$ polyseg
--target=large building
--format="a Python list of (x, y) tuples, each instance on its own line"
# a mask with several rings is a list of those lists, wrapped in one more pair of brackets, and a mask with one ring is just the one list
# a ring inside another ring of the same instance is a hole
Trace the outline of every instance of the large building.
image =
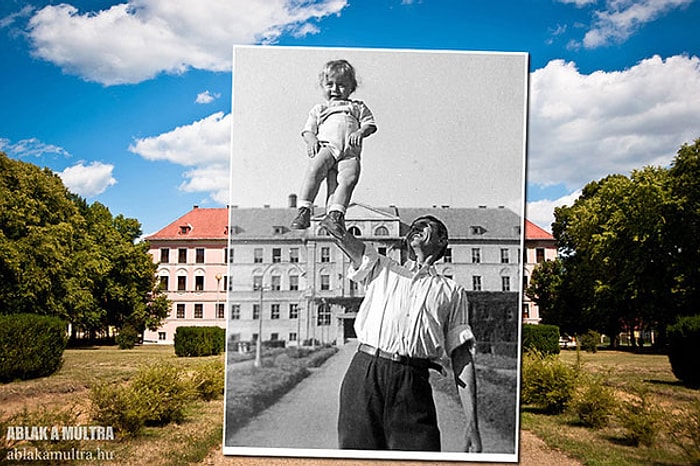
[[(550, 233), (526, 219), (525, 222), (525, 245), (523, 285), (523, 290), (527, 287), (533, 270), (538, 264), (542, 262), (556, 259), (558, 252), (555, 239)], [(523, 306), (522, 313), (523, 323), (528, 324), (538, 324), (541, 320), (537, 304), (524, 295), (522, 306)]]
[[(171, 343), (178, 326), (225, 326), (230, 320), (230, 338), (243, 348), (262, 335), (263, 341), (284, 340), (288, 345), (305, 342), (341, 343), (354, 335), (352, 324), (365, 290), (346, 278), (348, 260), (319, 226), (322, 215), (313, 217), (311, 228), (305, 231), (290, 230), (288, 226), (296, 212), (294, 196), (290, 196), (287, 208), (194, 208), (176, 221), (147, 238), (162, 285), (172, 303), (172, 313), (157, 332), (146, 332), (143, 340)], [(450, 235), (450, 246), (446, 256), (435, 265), (440, 272), (455, 279), (471, 292), (521, 292), (522, 250), (520, 217), (509, 209), (501, 207), (453, 208), (446, 206), (424, 208), (376, 207), (352, 203), (346, 215), (347, 229), (373, 246), (381, 253), (402, 260), (401, 239), (415, 217), (428, 214), (438, 217), (447, 225)], [(526, 232), (535, 226), (526, 221)], [(537, 252), (532, 252), (534, 262)]]

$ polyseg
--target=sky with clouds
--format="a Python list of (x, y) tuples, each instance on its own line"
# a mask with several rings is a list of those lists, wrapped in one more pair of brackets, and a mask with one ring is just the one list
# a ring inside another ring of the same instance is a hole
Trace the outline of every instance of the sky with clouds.
[[(527, 177), (527, 218), (548, 229), (555, 206), (573, 202), (584, 185), (612, 173), (626, 173), (646, 165), (667, 166), (681, 145), (700, 137), (700, 36), (696, 32), (700, 9), (698, 0), (504, 0), (500, 1), (416, 0), (126, 0), (68, 0), (64, 2), (4, 0), (0, 5), (0, 48), (4, 62), (0, 93), (0, 149), (11, 157), (53, 169), (73, 192), (141, 222), (145, 233), (153, 233), (189, 210), (193, 204), (214, 208), (228, 203), (230, 130), (231, 126), (232, 44), (257, 45), (437, 50), (528, 52), (530, 87)], [(438, 85), (460, 87), (459, 77), (449, 76)], [(271, 199), (267, 203), (283, 207), (287, 199)], [(397, 77), (395, 86), (411, 76)]]

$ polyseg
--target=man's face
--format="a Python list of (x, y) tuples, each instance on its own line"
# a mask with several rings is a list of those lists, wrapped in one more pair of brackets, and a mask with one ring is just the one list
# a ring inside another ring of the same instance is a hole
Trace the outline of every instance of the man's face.
[(432, 221), (428, 219), (419, 219), (412, 224), (406, 237), (406, 241), (410, 248), (414, 250), (419, 249), (423, 252), (425, 256), (434, 255), (441, 251), (447, 241), (440, 233), (439, 227)]

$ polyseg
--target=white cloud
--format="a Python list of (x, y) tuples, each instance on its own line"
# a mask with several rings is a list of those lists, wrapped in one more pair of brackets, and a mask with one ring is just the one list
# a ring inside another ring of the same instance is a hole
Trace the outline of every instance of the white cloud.
[(181, 184), (180, 189), (189, 192), (208, 192), (215, 201), (225, 204), (228, 202), (231, 115), (218, 112), (203, 119), (157, 136), (139, 139), (129, 147), (130, 151), (139, 155), (148, 160), (161, 160), (192, 168), (183, 175), (188, 180)]
[(48, 154), (59, 155), (65, 157), (70, 157), (70, 154), (66, 150), (59, 146), (44, 143), (36, 138), (32, 138), (21, 140), (13, 144), (9, 139), (0, 138), (0, 149), (19, 158), (32, 157), (38, 158)]
[(550, 200), (546, 199), (527, 203), (526, 208), (526, 218), (537, 225), (551, 233), (551, 226), (554, 221), (554, 208), (566, 205), (571, 206), (580, 195), (582, 191), (578, 190), (572, 193), (555, 200)]
[(197, 95), (196, 100), (195, 98), (195, 103), (202, 104), (207, 104), (212, 102), (220, 97), (220, 93), (213, 93), (213, 94), (208, 90)]
[(68, 189), (73, 192), (87, 198), (93, 197), (102, 193), (109, 187), (117, 183), (116, 179), (112, 175), (114, 166), (110, 164), (106, 164), (99, 162), (92, 162), (86, 166), (83, 161), (73, 166), (67, 168), (58, 174), (61, 178)]
[(654, 56), (626, 70), (613, 72), (598, 71), (588, 75), (581, 74), (574, 63), (555, 60), (532, 73), (531, 80), (528, 176), (529, 183), (545, 186), (563, 183), (571, 190), (578, 189), (587, 183), (613, 173), (629, 174), (630, 170), (648, 165), (667, 165), (682, 144), (700, 137), (700, 61), (699, 57), (676, 56), (664, 59)]
[[(624, 41), (645, 24), (655, 20), (667, 13), (671, 10), (689, 5), (694, 0), (608, 0), (606, 5), (607, 9), (595, 12), (595, 19), (591, 29), (586, 34), (583, 40), (584, 48), (594, 48)], [(581, 1), (575, 1), (579, 7)]]
[(57, 65), (67, 72), (78, 75), (87, 80), (109, 85), (140, 82), (154, 77), (162, 72), (178, 74), (192, 68), (214, 71), (226, 71), (231, 69), (232, 44), (273, 43), (282, 33), (305, 34), (318, 32), (312, 22), (340, 12), (347, 4), (346, 0), (291, 1), (287, 0), (130, 0), (95, 13), (82, 13), (70, 4), (49, 5), (36, 12), (29, 22), (29, 36), (32, 42), (34, 55)]
[(596, 3), (598, 0), (556, 0), (560, 3), (569, 4), (575, 4), (575, 6), (580, 8), (588, 5)]

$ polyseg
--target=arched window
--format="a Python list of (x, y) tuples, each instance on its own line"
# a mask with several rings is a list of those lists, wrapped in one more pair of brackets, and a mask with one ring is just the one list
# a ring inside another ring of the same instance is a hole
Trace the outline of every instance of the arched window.
[(357, 226), (353, 226), (348, 229), (348, 230), (353, 236), (357, 237), (361, 236), (361, 232), (359, 228)]
[(374, 233), (376, 237), (377, 236), (388, 236), (389, 234), (389, 230), (384, 226), (380, 226), (376, 228)]

